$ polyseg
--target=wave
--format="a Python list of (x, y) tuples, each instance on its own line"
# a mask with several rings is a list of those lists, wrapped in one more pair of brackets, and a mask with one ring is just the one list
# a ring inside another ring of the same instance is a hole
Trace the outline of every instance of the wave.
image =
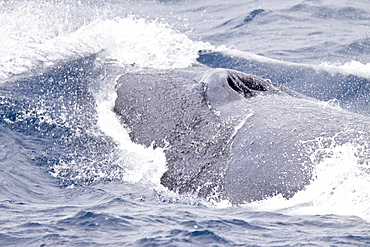
[[(169, 26), (156, 19), (149, 21), (132, 14), (123, 13), (123, 17), (108, 18), (100, 15), (104, 8), (97, 9), (95, 5), (84, 7), (70, 3), (59, 3), (52, 2), (43, 4), (34, 2), (28, 3), (23, 2), (18, 5), (9, 4), (0, 18), (2, 33), (6, 34), (0, 40), (2, 46), (0, 51), (2, 55), (0, 59), (0, 80), (5, 81), (12, 77), (19, 76), (28, 76), (42, 73), (47, 70), (78, 59), (101, 53), (101, 58), (113, 60), (123, 65), (134, 65), (142, 67), (165, 68), (175, 68), (186, 67), (194, 63), (199, 49), (208, 49), (212, 47), (208, 43), (192, 41), (184, 34), (178, 32)], [(95, 8), (98, 13), (93, 13)]]

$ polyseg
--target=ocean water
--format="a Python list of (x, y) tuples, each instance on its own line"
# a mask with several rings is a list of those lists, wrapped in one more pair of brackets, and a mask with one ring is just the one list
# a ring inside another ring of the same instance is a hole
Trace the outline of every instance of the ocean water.
[(370, 117), (370, 3), (366, 1), (305, 1), (301, 0), (277, 1), (211, 1), (177, 0), (173, 1), (109, 0), (105, 1), (23, 0), (2, 0), (0, 7), (0, 246), (370, 246), (370, 159), (360, 160), (359, 154), (369, 153), (369, 143), (362, 142), (357, 145), (322, 146), (320, 152), (328, 155), (318, 163), (315, 181), (288, 200), (280, 196), (246, 204), (232, 205), (228, 201), (219, 202), (209, 201), (190, 195), (181, 195), (171, 192), (160, 184), (160, 178), (167, 168), (164, 150), (144, 147), (131, 141), (126, 127), (122, 125), (113, 111), (117, 79), (127, 70), (185, 68), (197, 63), (212, 67), (231, 68), (265, 77), (329, 105)]

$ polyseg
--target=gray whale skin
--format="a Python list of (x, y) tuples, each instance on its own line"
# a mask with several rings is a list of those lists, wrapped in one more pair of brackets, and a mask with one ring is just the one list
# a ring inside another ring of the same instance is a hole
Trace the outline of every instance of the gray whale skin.
[[(370, 129), (369, 118), (349, 112), (338, 107), (306, 97), (284, 87), (258, 77), (231, 70), (193, 67), (188, 69), (170, 70), (153, 70), (149, 69), (133, 73), (128, 72), (119, 78), (117, 86), (117, 97), (114, 110), (129, 130), (132, 141), (143, 145), (164, 148), (168, 169), (161, 178), (161, 183), (169, 189), (182, 194), (192, 194), (214, 201), (227, 200), (234, 204), (245, 203), (260, 200), (280, 194), (286, 198), (290, 198), (299, 191), (304, 189), (315, 178), (314, 167), (329, 154), (323, 151), (339, 145), (349, 143), (355, 146), (367, 147), (369, 143)], [(366, 150), (359, 154), (359, 161), (368, 162), (370, 153)]]

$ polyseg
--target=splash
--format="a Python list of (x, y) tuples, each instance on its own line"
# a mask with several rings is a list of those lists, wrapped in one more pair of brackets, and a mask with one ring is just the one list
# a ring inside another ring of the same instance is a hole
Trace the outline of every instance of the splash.
[(331, 138), (320, 138), (310, 142), (317, 147), (312, 153), (311, 160), (315, 165), (314, 178), (311, 184), (306, 187), (305, 190), (299, 192), (289, 200), (285, 199), (280, 195), (274, 197), (263, 201), (250, 203), (248, 206), (259, 210), (268, 210), (291, 214), (321, 214), (355, 215), (370, 221), (370, 209), (368, 206), (370, 203), (370, 193), (368, 189), (370, 185), (370, 160), (366, 159), (368, 150), (368, 143), (359, 144), (345, 143), (340, 145), (335, 142), (335, 137)]
[(104, 76), (102, 75), (93, 82), (92, 90), (97, 106), (98, 125), (101, 131), (106, 135), (112, 138), (116, 145), (115, 149), (112, 151), (112, 155), (118, 158), (114, 162), (116, 165), (122, 168), (123, 176), (118, 176), (118, 178), (131, 183), (139, 183), (147, 185), (158, 190), (163, 190), (164, 188), (160, 184), (160, 178), (166, 170), (166, 159), (163, 151), (160, 147), (155, 149), (151, 147), (147, 148), (141, 145), (133, 143), (130, 139), (129, 132), (121, 123), (117, 116), (113, 111), (113, 109), (117, 95), (115, 89), (115, 84), (122, 72), (121, 73), (122, 68), (116, 67), (116, 73), (112, 72), (109, 76)]
[[(135, 65), (141, 67), (160, 68), (162, 69), (187, 67), (196, 61), (198, 49), (213, 49), (209, 43), (191, 41), (185, 34), (179, 33), (168, 25), (157, 20), (146, 20), (133, 15), (125, 14), (121, 17), (110, 18), (100, 14), (102, 10), (95, 6), (81, 10), (82, 7), (77, 4), (65, 3), (47, 3), (39, 5), (31, 2), (19, 4), (10, 2), (8, 5), (4, 4), (0, 18), (0, 31), (5, 34), (0, 37), (1, 48), (0, 67), (0, 80), (6, 80), (15, 76), (28, 76), (43, 73), (47, 70), (60, 66), (68, 62), (100, 53), (104, 58), (113, 60), (123, 65)], [(13, 20), (10, 24), (8, 20)]]

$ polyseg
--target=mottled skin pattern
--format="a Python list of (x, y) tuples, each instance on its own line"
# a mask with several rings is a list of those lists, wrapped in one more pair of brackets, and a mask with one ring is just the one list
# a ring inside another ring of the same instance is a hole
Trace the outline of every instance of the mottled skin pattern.
[(118, 90), (118, 98), (116, 102), (115, 110), (122, 118), (123, 122), (130, 130), (130, 136), (133, 141), (144, 145), (164, 148), (169, 170), (162, 176), (161, 183), (172, 190), (182, 193), (194, 193), (202, 197), (220, 197), (219, 192), (224, 191), (224, 185), (223, 178), (226, 171), (226, 163), (230, 156), (227, 144), (230, 130), (229, 126), (224, 126), (217, 115), (210, 111), (204, 92), (204, 85), (188, 78), (184, 78), (175, 72), (148, 71), (140, 74), (126, 74), (120, 78)]
[(144, 145), (164, 148), (168, 169), (161, 179), (161, 184), (178, 193), (190, 193), (209, 199), (217, 200), (228, 199), (234, 204), (259, 200), (279, 194), (289, 198), (302, 189), (313, 179), (312, 172), (315, 164), (312, 160), (312, 154), (317, 147), (313, 148), (316, 138), (331, 138), (336, 135), (336, 146), (348, 142), (357, 143), (360, 131), (363, 142), (369, 142), (369, 119), (337, 108), (329, 107), (322, 103), (306, 97), (288, 89), (258, 77), (231, 70), (196, 67), (188, 69), (159, 71), (155, 70), (147, 70), (123, 75), (119, 80), (117, 87), (117, 98), (114, 110), (121, 118), (124, 125), (129, 129), (132, 141)]

